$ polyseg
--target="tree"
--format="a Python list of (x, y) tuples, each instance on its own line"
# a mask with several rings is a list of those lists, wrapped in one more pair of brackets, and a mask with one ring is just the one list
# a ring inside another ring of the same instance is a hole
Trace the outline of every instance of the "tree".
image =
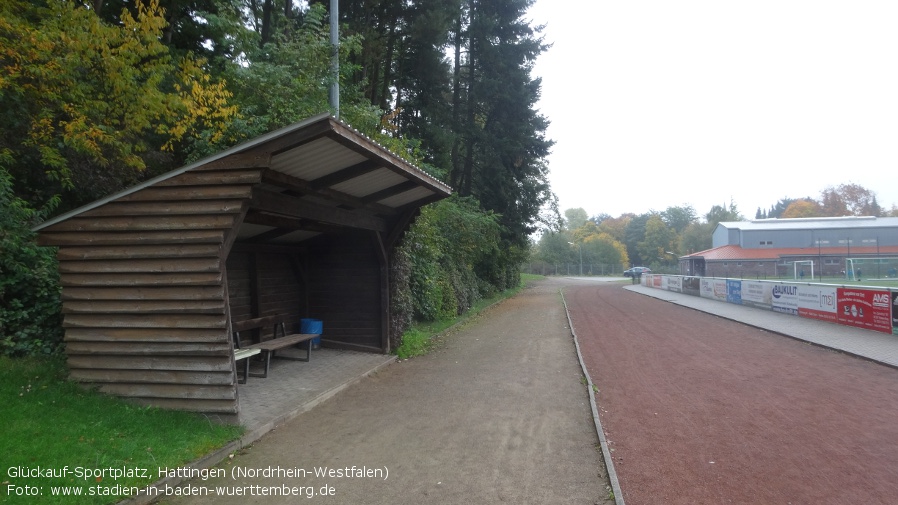
[(639, 244), (644, 241), (646, 232), (646, 225), (649, 219), (657, 213), (651, 212), (632, 217), (627, 224), (624, 235), (624, 243), (626, 247), (628, 256), (632, 263), (639, 265), (646, 263), (646, 259), (641, 254)]
[(660, 214), (665, 223), (677, 233), (681, 233), (687, 226), (698, 220), (697, 214), (691, 205), (684, 205), (679, 207), (675, 206), (669, 207)]
[(706, 250), (712, 248), (712, 234), (715, 228), (709, 223), (692, 223), (683, 231), (679, 238), (679, 251), (683, 254), (691, 254), (697, 252)]
[(567, 232), (557, 232), (555, 233), (544, 233), (539, 240), (533, 255), (534, 259), (545, 262), (551, 265), (556, 265), (580, 261), (573, 256), (578, 252), (570, 244), (571, 238)]
[(668, 262), (669, 256), (668, 252), (677, 247), (677, 236), (673, 229), (669, 228), (659, 214), (655, 214), (650, 216), (646, 222), (645, 229), (644, 239), (637, 244), (637, 246), (642, 262), (652, 264)]
[(238, 113), (223, 82), (213, 80), (204, 69), (204, 62), (190, 55), (174, 59), (160, 39), (167, 22), (156, 0), (138, 1), (136, 17), (123, 9), (118, 24), (104, 23), (93, 10), (68, 1), (49, 2), (44, 9), (35, 3), (10, 0), (0, 4), (0, 150), (9, 155), (8, 171), (15, 177), (16, 191), (38, 205), (63, 192), (62, 209), (93, 200), (136, 182), (152, 160), (170, 159), (181, 140), (202, 133), (213, 142), (222, 141), (226, 126)]
[(797, 200), (793, 198), (782, 198), (774, 205), (770, 209), (768, 213), (766, 213), (765, 218), (770, 218), (770, 219), (783, 217), (782, 216), (783, 213), (789, 205)]
[(816, 202), (812, 200), (795, 200), (788, 206), (782, 214), (781, 218), (803, 218), (818, 217), (822, 216), (820, 205)]
[(882, 210), (876, 200), (876, 196), (874, 192), (857, 184), (842, 184), (837, 187), (828, 187), (821, 192), (821, 203), (823, 215), (832, 217), (849, 216), (878, 216), (882, 214)]
[(587, 212), (582, 208), (566, 209), (564, 213), (565, 217), (565, 228), (569, 230), (574, 230), (581, 227), (587, 222), (588, 218)]
[(626, 230), (632, 218), (636, 216), (632, 214), (622, 214), (621, 216), (614, 218), (609, 217), (601, 221), (599, 228), (602, 232), (607, 233), (619, 242), (626, 242)]
[(736, 207), (735, 203), (731, 202), (728, 207), (726, 204), (719, 206), (713, 206), (705, 217), (707, 222), (712, 225), (712, 229), (716, 227), (720, 222), (724, 222), (741, 221), (743, 218)]
[(627, 266), (629, 262), (625, 246), (607, 234), (603, 233), (599, 233), (588, 236), (584, 240), (582, 246), (584, 261), (587, 264), (598, 264), (618, 266)]

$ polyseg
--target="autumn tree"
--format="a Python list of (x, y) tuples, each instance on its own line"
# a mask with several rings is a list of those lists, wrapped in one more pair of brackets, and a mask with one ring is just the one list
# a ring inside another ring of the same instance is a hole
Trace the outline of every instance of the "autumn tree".
[(623, 214), (615, 218), (609, 217), (603, 219), (599, 225), (599, 229), (603, 232), (608, 234), (616, 240), (620, 242), (625, 242), (626, 238), (626, 231), (630, 221), (635, 216), (632, 214)]
[(874, 192), (856, 183), (841, 184), (836, 187), (829, 186), (821, 192), (821, 204), (823, 215), (832, 217), (849, 216), (878, 216), (882, 214), (882, 210), (878, 203)]
[(820, 205), (816, 201), (804, 199), (806, 200), (795, 200), (784, 210), (781, 216), (783, 218), (803, 218), (818, 217), (822, 216)]
[(624, 267), (628, 265), (629, 261), (626, 251), (626, 247), (621, 243), (609, 235), (604, 233), (596, 233), (585, 238), (582, 245), (583, 256), (585, 264), (598, 264)]
[(104, 22), (94, 11), (75, 2), (48, 2), (46, 8), (31, 2), (12, 0), (0, 3), (0, 150), (10, 162), (5, 166), (14, 178), (17, 192), (35, 205), (49, 200), (54, 194), (64, 194), (63, 208), (93, 200), (138, 181), (147, 167), (158, 163), (170, 170), (178, 143), (202, 131), (212, 143), (221, 141), (227, 124), (238, 113), (223, 82), (213, 80), (203, 67), (204, 62), (190, 55), (174, 58), (160, 39), (167, 23), (157, 1), (138, 2), (136, 16), (123, 9), (118, 24)]

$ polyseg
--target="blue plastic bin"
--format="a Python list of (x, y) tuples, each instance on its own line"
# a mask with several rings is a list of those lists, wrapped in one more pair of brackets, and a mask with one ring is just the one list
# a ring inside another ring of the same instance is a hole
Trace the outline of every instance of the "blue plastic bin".
[(319, 335), (312, 340), (312, 346), (314, 350), (320, 348), (321, 339), (320, 335), (323, 332), (323, 323), (321, 319), (303, 318), (301, 321), (301, 326), (300, 333), (305, 334), (315, 334)]

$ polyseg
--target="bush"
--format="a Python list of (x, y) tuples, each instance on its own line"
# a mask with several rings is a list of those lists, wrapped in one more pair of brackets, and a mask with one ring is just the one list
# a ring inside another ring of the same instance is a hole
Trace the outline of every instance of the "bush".
[(483, 297), (507, 288), (509, 273), (495, 259), (510, 253), (500, 253), (500, 232), (496, 214), (480, 210), (477, 200), (454, 196), (422, 208), (420, 216), (411, 227), (394, 254), (392, 278), (392, 342), (394, 349), (401, 344), (399, 336), (415, 321), (426, 322), (452, 318), (467, 311)]
[(60, 352), (62, 343), (61, 306), (57, 263), (54, 249), (37, 246), (34, 233), (28, 228), (42, 219), (45, 214), (29, 208), (26, 203), (14, 195), (10, 175), (4, 168), (0, 167), (0, 353), (7, 356), (46, 355)]

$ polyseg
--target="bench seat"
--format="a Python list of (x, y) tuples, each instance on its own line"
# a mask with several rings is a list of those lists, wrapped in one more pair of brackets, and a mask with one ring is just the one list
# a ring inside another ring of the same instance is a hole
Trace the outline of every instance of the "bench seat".
[(257, 349), (263, 354), (264, 364), (264, 372), (260, 374), (252, 374), (252, 376), (266, 378), (269, 372), (271, 358), (276, 351), (299, 344), (307, 341), (306, 354), (305, 358), (298, 358), (283, 356), (279, 357), (299, 361), (309, 362), (312, 354), (312, 340), (319, 335), (315, 334), (294, 334), (275, 338), (244, 347), (247, 349)]
[[(286, 335), (286, 316), (280, 315), (274, 315), (233, 322), (232, 327), (235, 349), (235, 361), (237, 352), (245, 350), (252, 351), (251, 355), (262, 354), (264, 363), (264, 373), (249, 373), (248, 368), (248, 359), (245, 377), (249, 376), (266, 378), (270, 370), (270, 362), (273, 355), (279, 350), (307, 342), (305, 358), (299, 358), (281, 356), (282, 358), (310, 362), (312, 347), (312, 340), (320, 335), (316, 334), (296, 334)], [(261, 330), (265, 328), (272, 328), (272, 338), (248, 345), (242, 345), (240, 333), (248, 331)]]

